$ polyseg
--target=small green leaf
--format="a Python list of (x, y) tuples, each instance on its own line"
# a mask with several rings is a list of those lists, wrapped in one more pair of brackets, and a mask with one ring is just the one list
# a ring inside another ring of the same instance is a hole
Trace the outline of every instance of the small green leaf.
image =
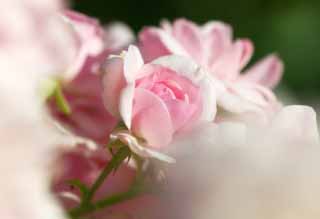
[(60, 84), (58, 83), (54, 92), (55, 100), (56, 98), (56, 103), (61, 112), (62, 112), (67, 115), (70, 115), (71, 113), (71, 107), (70, 107), (68, 102), (64, 95)]

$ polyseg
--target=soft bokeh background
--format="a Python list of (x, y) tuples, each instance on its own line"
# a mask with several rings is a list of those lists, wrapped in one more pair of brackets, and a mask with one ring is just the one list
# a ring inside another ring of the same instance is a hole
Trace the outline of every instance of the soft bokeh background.
[(278, 90), (279, 93), (288, 92), (297, 98), (300, 103), (309, 104), (316, 106), (320, 99), (320, 0), (241, 0), (237, 1), (231, 0), (135, 0), (119, 0), (115, 1), (103, 0), (74, 0), (73, 5), (75, 9), (98, 18), (104, 23), (117, 20), (121, 20), (128, 24), (137, 32), (144, 26), (149, 25), (157, 25), (162, 18), (167, 18), (171, 20), (178, 17), (184, 17), (195, 21), (199, 23), (203, 23), (209, 20), (219, 19), (229, 23), (234, 27), (235, 35), (239, 37), (246, 37), (250, 38), (254, 41), (256, 49), (253, 61), (270, 52), (277, 52), (285, 62), (286, 68), (282, 85)]

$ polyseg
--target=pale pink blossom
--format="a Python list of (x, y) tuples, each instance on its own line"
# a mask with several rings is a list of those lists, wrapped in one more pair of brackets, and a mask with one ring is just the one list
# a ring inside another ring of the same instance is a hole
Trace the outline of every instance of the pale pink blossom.
[(212, 76), (221, 82), (219, 88), (217, 98), (217, 102), (220, 107), (228, 112), (239, 114), (258, 114), (266, 117), (273, 111), (277, 110), (279, 104), (274, 95), (269, 89), (275, 87), (281, 78), (283, 69), (283, 65), (280, 59), (275, 55), (270, 55), (265, 58), (252, 67), (242, 73), (241, 72), (250, 60), (253, 53), (253, 46), (250, 40), (246, 39), (238, 39), (233, 42), (231, 26), (223, 23), (215, 21), (199, 26), (190, 21), (183, 19), (179, 19), (171, 24), (168, 22), (163, 22), (161, 28), (149, 27), (145, 28), (139, 35), (139, 43), (143, 56), (146, 61), (150, 61), (161, 56), (172, 54), (176, 54), (188, 57), (192, 59), (212, 74)]
[(134, 39), (133, 33), (125, 24), (118, 22), (109, 24), (104, 27), (95, 19), (74, 11), (65, 11), (64, 15), (64, 19), (69, 23), (76, 34), (78, 41), (78, 50), (77, 55), (70, 65), (66, 75), (68, 82), (63, 84), (63, 92), (66, 97), (71, 108), (72, 113), (69, 115), (62, 114), (55, 106), (52, 100), (50, 106), (53, 113), (54, 117), (68, 129), (77, 135), (94, 140), (97, 143), (103, 145), (107, 144), (111, 132), (116, 124), (117, 120), (113, 117), (105, 110), (101, 96), (102, 92), (101, 76), (99, 74), (100, 66), (107, 58), (111, 53), (117, 53), (128, 46)]
[(0, 189), (0, 218), (11, 219), (23, 218), (28, 219), (61, 219), (66, 218), (63, 211), (50, 192), (50, 166), (58, 150), (62, 149), (61, 144), (63, 137), (50, 123), (40, 99), (39, 89), (41, 82), (49, 77), (57, 76), (66, 69), (70, 61), (74, 58), (75, 50), (74, 38), (68, 28), (58, 15), (62, 9), (62, 2), (51, 0), (12, 0), (10, 1), (1, 1), (0, 16), (0, 68), (2, 73), (0, 83), (0, 99), (2, 106), (0, 110), (0, 166), (1, 172)]
[(73, 133), (80, 136), (91, 139), (100, 145), (106, 145), (108, 142), (110, 133), (117, 123), (117, 119), (105, 110), (101, 95), (103, 90), (100, 75), (96, 74), (92, 74), (89, 72), (83, 72), (72, 81), (63, 87), (63, 92), (67, 99), (71, 109), (71, 115), (66, 115), (59, 110), (55, 105), (54, 97), (50, 103), (50, 107), (53, 117), (67, 129)]
[(65, 78), (71, 80), (78, 74), (83, 70), (87, 71), (91, 71), (97, 59), (101, 60), (104, 49), (104, 31), (102, 27), (96, 19), (87, 16), (77, 12), (71, 11), (65, 11), (63, 15), (63, 19), (68, 23), (74, 31), (78, 41), (78, 49), (77, 56), (74, 61), (70, 66), (69, 70), (65, 74)]
[(63, 18), (71, 27), (77, 40), (77, 46), (78, 48), (77, 55), (67, 71), (64, 74), (64, 79), (68, 81), (72, 80), (79, 74), (84, 72), (95, 73), (97, 72), (101, 64), (107, 57), (110, 52), (114, 52), (125, 47), (134, 40), (133, 34), (129, 28), (124, 24), (118, 22), (109, 25), (104, 28), (96, 18), (92, 18), (78, 12), (67, 10), (63, 14)]
[[(143, 156), (151, 155), (150, 150), (162, 150), (168, 146), (176, 134), (190, 128), (195, 123), (199, 121), (209, 121), (214, 119), (216, 111), (215, 104), (215, 91), (213, 83), (206, 73), (196, 64), (190, 60), (183, 57), (175, 56), (170, 56), (161, 58), (149, 64), (145, 64), (138, 49), (134, 46), (130, 46), (127, 52), (118, 57), (114, 57), (108, 60), (104, 68), (105, 74), (103, 82), (104, 86), (103, 94), (105, 105), (108, 111), (123, 121), (130, 132), (137, 137), (144, 139), (145, 143), (135, 140), (126, 138), (127, 134), (123, 133), (117, 134), (129, 144), (135, 152)], [(141, 147), (136, 146), (142, 144)]]

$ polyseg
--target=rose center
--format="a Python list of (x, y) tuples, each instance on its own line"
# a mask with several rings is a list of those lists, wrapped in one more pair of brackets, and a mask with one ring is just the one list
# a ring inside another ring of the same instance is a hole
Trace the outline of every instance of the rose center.
[(171, 99), (184, 101), (188, 103), (189, 101), (188, 95), (184, 92), (182, 88), (175, 82), (171, 80), (167, 80), (165, 81), (161, 81), (154, 83), (150, 90), (151, 91), (164, 100), (171, 100)]

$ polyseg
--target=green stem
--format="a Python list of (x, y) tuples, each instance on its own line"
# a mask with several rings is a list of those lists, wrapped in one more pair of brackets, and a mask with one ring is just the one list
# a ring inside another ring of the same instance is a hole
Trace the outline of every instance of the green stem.
[(86, 215), (93, 212), (97, 210), (103, 209), (105, 208), (113, 205), (130, 199), (133, 198), (141, 192), (139, 188), (137, 187), (138, 188), (133, 188), (129, 190), (126, 192), (120, 193), (109, 197), (105, 199), (100, 200), (92, 204), (77, 208), (73, 209), (69, 212), (69, 214), (71, 217), (72, 218), (78, 218), (82, 216)]
[(137, 189), (133, 186), (128, 192), (120, 193), (102, 200), (92, 203), (91, 202), (94, 196), (97, 191), (105, 181), (112, 171), (119, 167), (126, 158), (130, 156), (131, 152), (127, 146), (122, 146), (113, 157), (106, 167), (104, 168), (99, 176), (95, 182), (83, 198), (82, 202), (79, 207), (72, 209), (69, 213), (72, 218), (77, 218), (84, 215), (103, 208), (133, 197), (137, 193)]
[(70, 115), (71, 113), (71, 109), (64, 95), (60, 84), (58, 82), (57, 84), (54, 93), (54, 94), (58, 108), (64, 113), (67, 115)]
[(86, 198), (84, 201), (85, 202), (90, 202), (94, 196), (97, 191), (104, 182), (110, 173), (115, 169), (120, 166), (123, 161), (129, 156), (131, 152), (129, 148), (125, 146), (126, 147), (121, 147), (118, 151), (113, 157), (112, 159), (108, 164), (102, 171), (100, 175), (93, 185), (90, 189)]

